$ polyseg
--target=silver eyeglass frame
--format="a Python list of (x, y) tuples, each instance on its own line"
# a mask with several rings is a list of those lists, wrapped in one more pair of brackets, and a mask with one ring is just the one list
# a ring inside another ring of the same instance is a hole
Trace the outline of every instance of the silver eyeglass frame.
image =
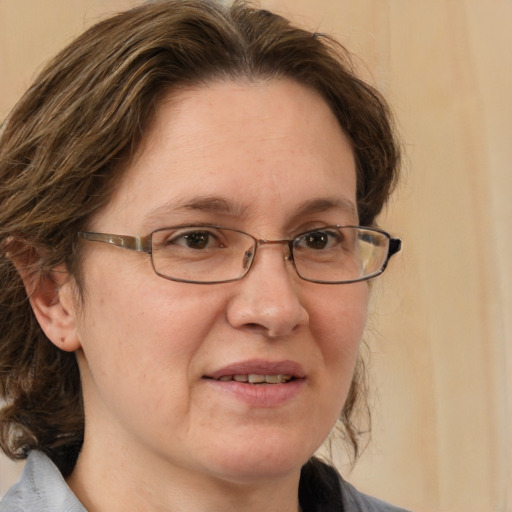
[[(204, 225), (184, 225), (164, 227), (156, 229), (146, 236), (122, 235), (107, 233), (81, 231), (77, 233), (78, 237), (86, 241), (107, 243), (115, 246), (133, 251), (146, 253), (149, 255), (154, 272), (160, 277), (173, 281), (195, 284), (216, 284), (233, 282), (241, 280), (249, 273), (255, 260), (258, 247), (262, 245), (275, 244), (286, 244), (288, 248), (288, 260), (292, 261), (295, 271), (300, 278), (306, 281), (321, 284), (347, 284), (369, 280), (383, 273), (387, 266), (390, 258), (401, 250), (402, 242), (400, 238), (395, 238), (385, 231), (376, 227), (332, 225), (324, 226), (304, 232), (291, 239), (279, 239), (273, 240), (259, 239), (250, 234), (235, 228), (228, 228), (223, 226), (203, 224)], [(160, 273), (156, 268), (153, 261), (152, 240), (153, 233), (171, 229), (182, 229), (184, 228), (204, 228), (226, 230), (240, 233), (254, 240), (254, 251), (242, 275), (232, 279), (211, 281), (199, 281), (173, 277)], [(307, 278), (300, 274), (293, 257), (295, 241), (299, 239), (308, 233), (328, 229), (340, 229), (347, 228), (379, 233), (388, 239), (388, 251), (380, 268), (369, 274), (357, 279), (338, 281), (327, 281)]]

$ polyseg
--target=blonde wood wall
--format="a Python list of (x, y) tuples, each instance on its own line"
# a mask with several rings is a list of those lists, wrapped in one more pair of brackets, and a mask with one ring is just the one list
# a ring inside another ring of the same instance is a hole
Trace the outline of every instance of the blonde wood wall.
[[(404, 238), (404, 251), (375, 286), (370, 324), (365, 338), (370, 347), (373, 386), (374, 430), (372, 442), (352, 473), (340, 453), (333, 454), (342, 471), (361, 489), (419, 512), (512, 512), (512, 347), (512, 191), (512, 0), (262, 0), (261, 4), (292, 16), (298, 23), (332, 33), (359, 57), (361, 73), (387, 95), (395, 109), (406, 152), (403, 184), (380, 223)], [(87, 26), (109, 13), (140, 3), (133, 0), (0, 0), (0, 119), (4, 118), (42, 63)], [(20, 468), (0, 457), (0, 495), (15, 479)]]

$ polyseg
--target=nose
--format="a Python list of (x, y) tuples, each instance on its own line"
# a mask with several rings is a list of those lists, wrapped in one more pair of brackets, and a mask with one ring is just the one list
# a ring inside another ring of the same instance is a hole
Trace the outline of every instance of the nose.
[(309, 314), (301, 299), (300, 288), (305, 286), (303, 281), (299, 279), (293, 267), (293, 263), (288, 259), (288, 248), (279, 245), (260, 246), (250, 271), (243, 279), (235, 284), (235, 292), (229, 302), (227, 313), (228, 322), (237, 329), (248, 329), (258, 331), (269, 337), (275, 338), (288, 335), (298, 330), (309, 323)]

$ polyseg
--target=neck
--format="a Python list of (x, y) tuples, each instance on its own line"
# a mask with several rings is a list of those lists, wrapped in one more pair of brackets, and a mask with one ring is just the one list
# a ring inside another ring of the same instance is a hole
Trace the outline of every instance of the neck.
[(90, 446), (86, 439), (75, 468), (67, 483), (89, 512), (119, 512), (129, 510), (136, 510), (140, 512), (159, 511), (183, 512), (193, 510), (197, 512), (223, 512), (227, 510), (237, 510), (237, 512), (254, 512), (264, 510), (268, 512), (296, 512), (300, 510), (298, 502), (298, 488), (301, 469), (284, 475), (258, 476), (251, 479), (224, 478), (216, 475), (206, 474), (176, 465), (157, 457), (133, 453), (133, 449), (111, 451), (110, 447)]

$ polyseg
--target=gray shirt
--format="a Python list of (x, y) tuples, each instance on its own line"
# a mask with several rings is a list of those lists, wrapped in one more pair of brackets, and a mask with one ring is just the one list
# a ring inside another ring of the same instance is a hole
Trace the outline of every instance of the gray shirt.
[(47, 456), (37, 451), (32, 451), (27, 460), (20, 481), (11, 488), (0, 503), (0, 512), (87, 512), (85, 508), (79, 501), (67, 485), (59, 470)]
[[(59, 470), (47, 456), (37, 451), (32, 451), (28, 457), (21, 480), (10, 489), (0, 504), (0, 512), (87, 512), (85, 508), (79, 501), (67, 485)], [(346, 482), (330, 467), (318, 461), (313, 462), (306, 473), (303, 469), (299, 493), (303, 495), (307, 501), (308, 505), (301, 504), (305, 512), (407, 512), (400, 509), (358, 492), (355, 488)]]

